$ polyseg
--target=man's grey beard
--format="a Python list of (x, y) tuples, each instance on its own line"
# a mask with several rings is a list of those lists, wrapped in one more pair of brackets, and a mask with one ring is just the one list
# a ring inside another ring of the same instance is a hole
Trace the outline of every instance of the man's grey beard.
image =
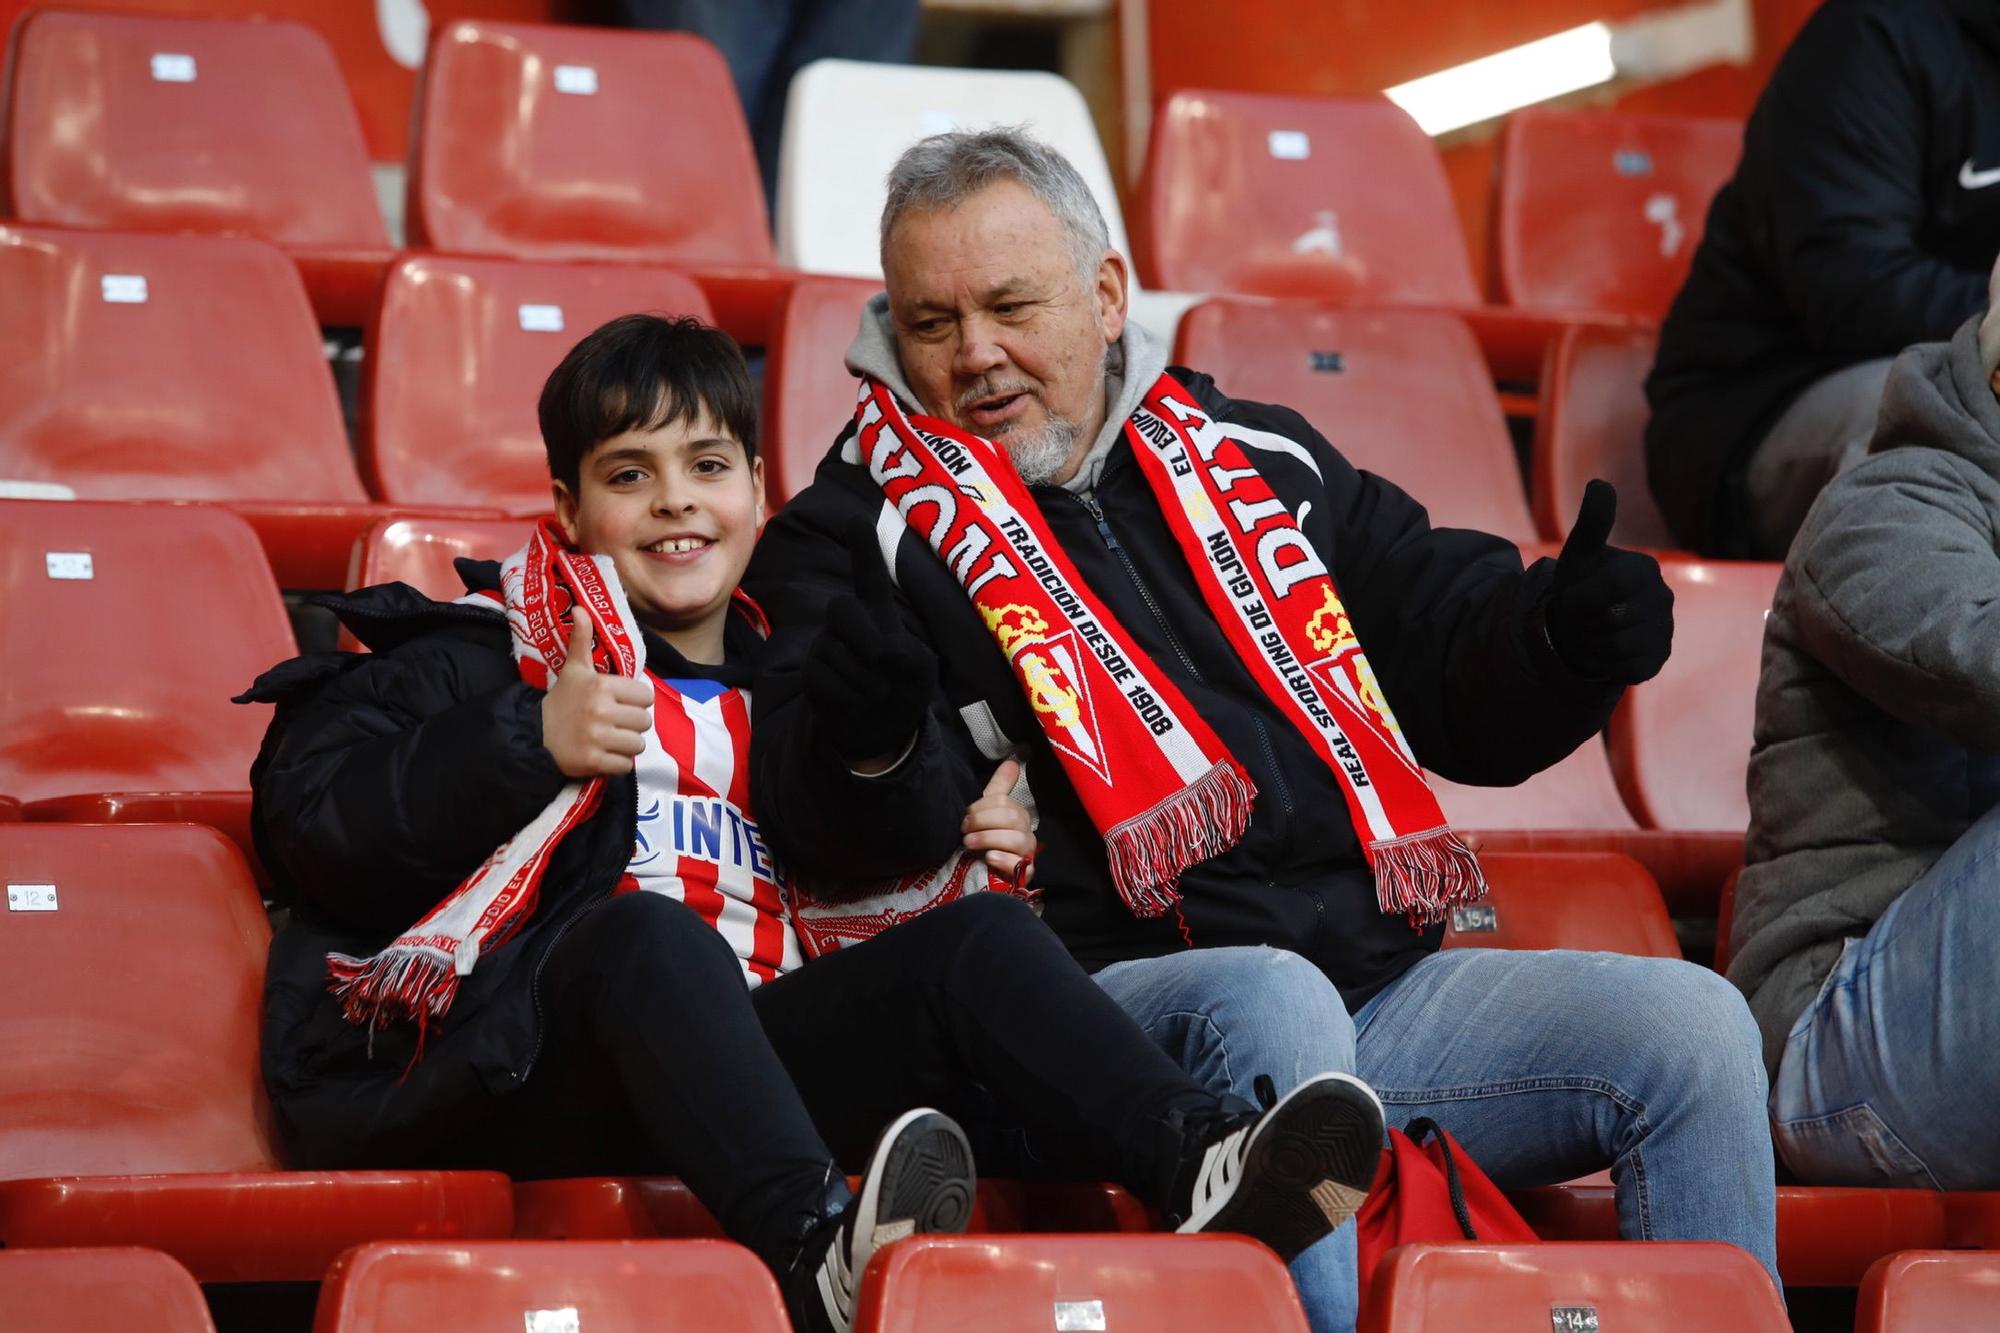
[(1005, 433), (999, 441), (1006, 449), (1023, 483), (1032, 486), (1051, 483), (1062, 473), (1076, 444), (1080, 429), (1077, 424), (1065, 419), (1050, 417), (1042, 430), (1027, 434), (1016, 431)]

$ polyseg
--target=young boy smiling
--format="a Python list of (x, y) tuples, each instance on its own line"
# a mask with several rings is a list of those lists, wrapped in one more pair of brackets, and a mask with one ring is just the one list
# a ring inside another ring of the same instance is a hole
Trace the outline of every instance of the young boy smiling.
[[(556, 515), (503, 565), (460, 562), (468, 596), (442, 604), (395, 584), (331, 601), (372, 654), (314, 654), (273, 668), (246, 697), (279, 704), (253, 775), (258, 843), (292, 919), (273, 941), (266, 993), (264, 1076), (298, 1164), (317, 1167), (480, 1166), (522, 1176), (679, 1173), (730, 1234), (772, 1266), (799, 1329), (847, 1329), (859, 1274), (878, 1245), (911, 1232), (962, 1230), (972, 1205), (972, 1152), (950, 1112), (990, 1116), (1066, 1146), (1195, 1229), (1247, 1230), (1289, 1255), (1330, 1229), (1324, 1182), (1365, 1189), (1380, 1149), (1380, 1106), (1352, 1079), (1312, 1079), (1262, 1115), (1195, 1086), (1084, 974), (1017, 896), (976, 891), (805, 966), (782, 872), (765, 849), (748, 783), (748, 686), (766, 634), (760, 612), (735, 590), (765, 509), (753, 395), (735, 344), (699, 322), (630, 315), (586, 336), (551, 376), (540, 402)], [(967, 817), (966, 848), (1006, 874), (1033, 846), (1008, 763)], [(1307, 1179), (1271, 1170), (1278, 1159), (1311, 1163)], [(865, 1168), (860, 1195), (850, 1193), (840, 1162)]]

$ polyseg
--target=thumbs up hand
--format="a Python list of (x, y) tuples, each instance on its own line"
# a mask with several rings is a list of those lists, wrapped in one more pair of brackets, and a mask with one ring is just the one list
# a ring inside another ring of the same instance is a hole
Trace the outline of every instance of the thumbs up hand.
[(931, 701), (938, 670), (937, 658), (923, 642), (905, 629), (895, 604), (893, 586), (871, 525), (857, 520), (846, 535), (854, 578), (853, 591), (830, 602), (821, 634), (808, 653), (802, 676), (802, 691), (814, 711), (817, 727), (839, 758), (860, 771), (881, 771), (892, 765), (912, 742)]
[(1559, 555), (1544, 605), (1548, 642), (1565, 665), (1586, 680), (1624, 685), (1638, 684), (1656, 675), (1668, 658), (1673, 634), (1672, 591), (1662, 578), (1654, 557), (1606, 544), (1617, 512), (1615, 488), (1600, 479), (1589, 482), (1575, 523)]
[(580, 605), (574, 612), (565, 661), (541, 703), (542, 741), (564, 775), (577, 779), (630, 773), (644, 748), (653, 697), (652, 687), (646, 680), (596, 672), (592, 662), (594, 631), (588, 615)]
[(1024, 888), (1031, 874), (1036, 841), (1029, 810), (1010, 795), (1022, 770), (1019, 762), (1011, 759), (1002, 762), (976, 801), (968, 809), (961, 826), (963, 846), (970, 851), (983, 853), (984, 862), (994, 875)]

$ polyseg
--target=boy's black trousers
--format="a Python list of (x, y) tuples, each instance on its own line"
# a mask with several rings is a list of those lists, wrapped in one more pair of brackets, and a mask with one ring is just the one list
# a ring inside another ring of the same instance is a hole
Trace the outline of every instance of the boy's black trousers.
[(1088, 976), (1025, 904), (1002, 893), (982, 892), (938, 908), (750, 991), (730, 946), (705, 921), (677, 900), (641, 891), (613, 897), (578, 920), (552, 949), (542, 976), (544, 1048), (527, 1080), (487, 1125), (453, 1145), (448, 1165), (501, 1169), (518, 1178), (611, 1174), (678, 1174), (730, 1234), (780, 1269), (789, 1263), (835, 1163), (859, 1171), (879, 1130), (912, 1106), (931, 1105), (959, 1117), (979, 1143), (992, 1125), (1019, 1128), (1081, 1169), (1125, 1183), (1155, 1204), (1176, 1169), (1185, 1125), (1234, 1110), (1194, 1083)]

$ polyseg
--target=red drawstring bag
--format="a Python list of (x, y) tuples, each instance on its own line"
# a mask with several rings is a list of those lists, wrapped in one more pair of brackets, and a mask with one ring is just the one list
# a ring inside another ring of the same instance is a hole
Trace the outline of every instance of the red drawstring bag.
[(1521, 1242), (1539, 1239), (1497, 1186), (1480, 1170), (1454, 1138), (1427, 1117), (1411, 1121), (1406, 1132), (1392, 1130), (1367, 1197), (1357, 1215), (1358, 1277), (1363, 1299), (1381, 1259), (1394, 1247), (1411, 1242)]

